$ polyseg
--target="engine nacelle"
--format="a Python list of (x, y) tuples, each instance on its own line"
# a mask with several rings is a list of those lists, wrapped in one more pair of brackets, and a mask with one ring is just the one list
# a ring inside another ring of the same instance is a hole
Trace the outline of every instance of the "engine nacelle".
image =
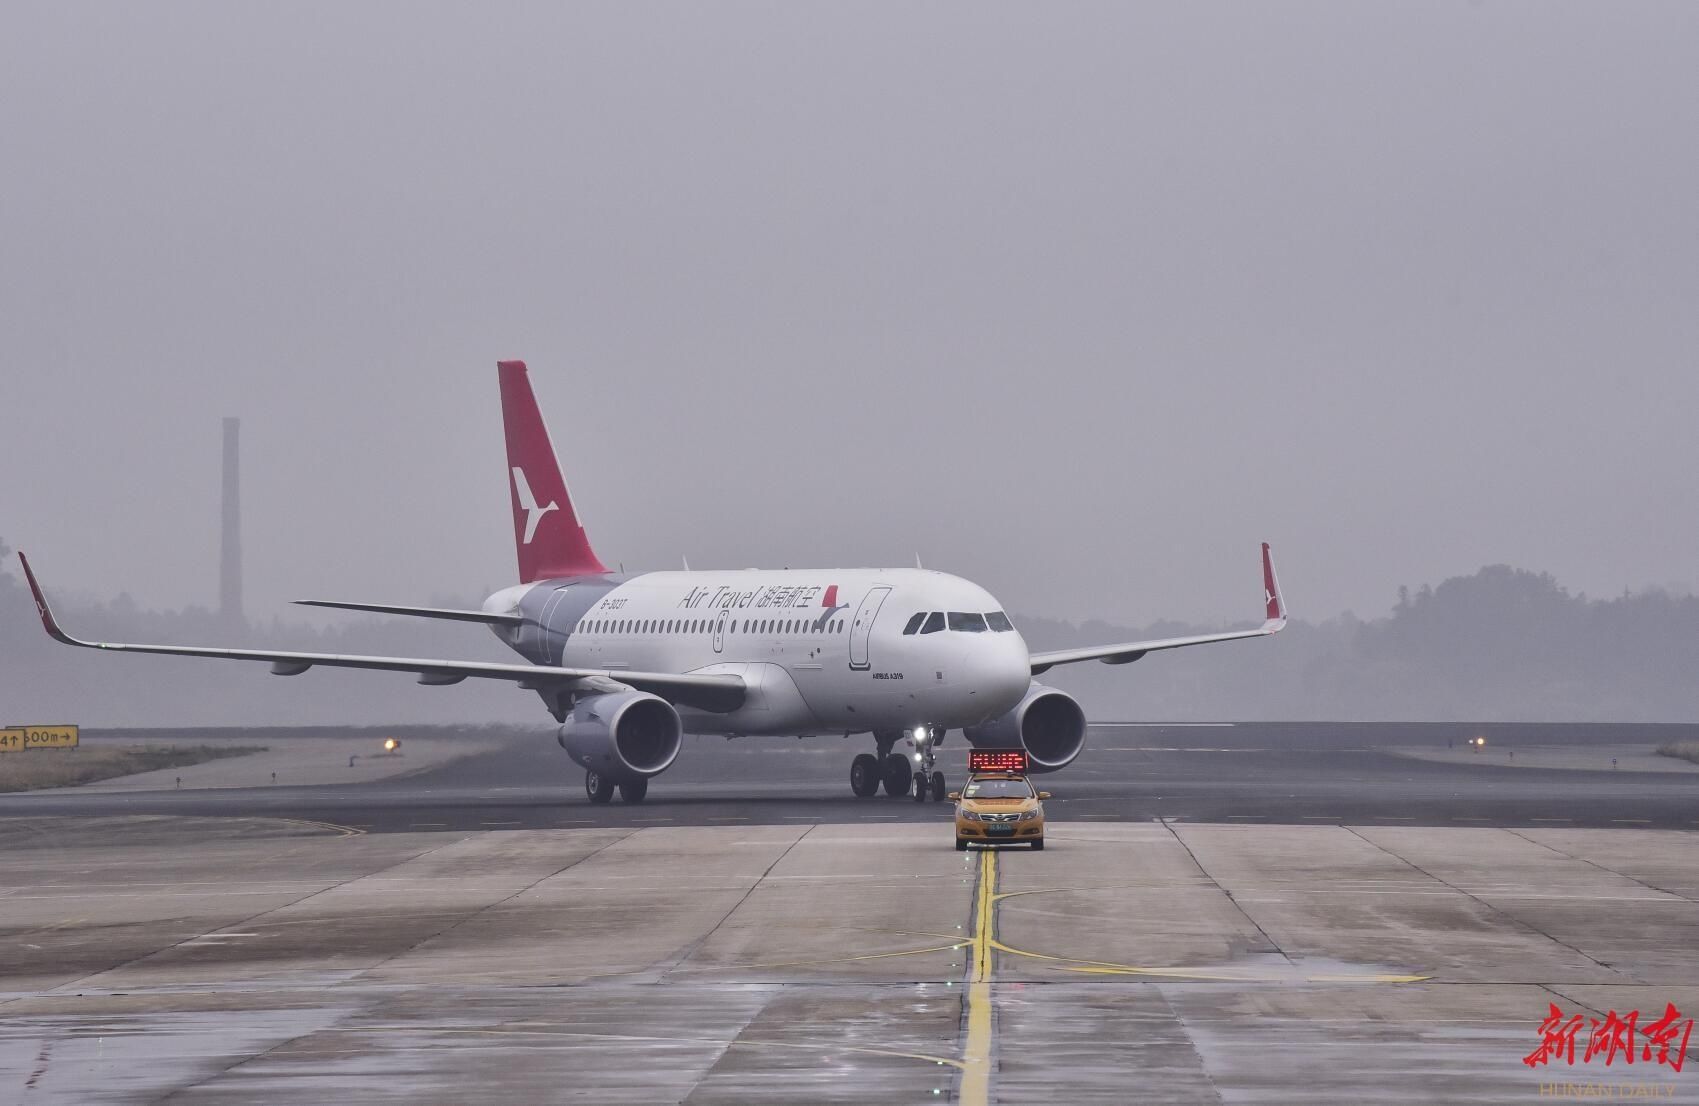
[(1028, 754), (1030, 773), (1054, 772), (1072, 762), (1083, 750), (1087, 728), (1084, 712), (1072, 697), (1060, 691), (1034, 682), (1021, 702), (1006, 713), (986, 723), (965, 729), (964, 735), (970, 743), (979, 748), (1024, 748)]
[(669, 702), (652, 694), (631, 690), (584, 697), (576, 702), (556, 739), (575, 763), (614, 782), (627, 783), (650, 778), (669, 768), (681, 749), (682, 727), (678, 713)]

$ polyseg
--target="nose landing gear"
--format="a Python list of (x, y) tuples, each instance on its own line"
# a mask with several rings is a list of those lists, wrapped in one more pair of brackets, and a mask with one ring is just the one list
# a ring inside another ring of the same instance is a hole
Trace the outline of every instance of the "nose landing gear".
[(944, 731), (928, 727), (916, 728), (915, 736), (911, 739), (917, 750), (916, 759), (919, 763), (915, 776), (914, 797), (916, 801), (924, 801), (929, 798), (933, 801), (942, 801), (946, 795), (946, 782), (942, 772), (936, 769), (936, 749), (943, 736)]
[[(875, 733), (878, 755), (863, 753), (856, 756), (851, 763), (850, 780), (853, 793), (860, 798), (872, 797), (883, 786), (887, 796), (898, 797), (912, 795), (916, 801), (943, 801), (947, 788), (943, 773), (936, 769), (936, 747), (944, 732), (922, 726), (922, 736), (916, 738), (913, 731), (898, 733)], [(892, 750), (899, 740), (905, 740), (914, 745), (916, 752), (913, 756)]]

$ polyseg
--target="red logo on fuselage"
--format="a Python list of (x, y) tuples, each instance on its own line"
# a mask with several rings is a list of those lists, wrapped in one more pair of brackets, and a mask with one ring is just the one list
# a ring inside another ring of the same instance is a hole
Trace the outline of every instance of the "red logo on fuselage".
[(837, 596), (838, 586), (834, 584), (827, 587), (822, 602), (822, 606), (828, 608), (832, 608), (837, 606)]

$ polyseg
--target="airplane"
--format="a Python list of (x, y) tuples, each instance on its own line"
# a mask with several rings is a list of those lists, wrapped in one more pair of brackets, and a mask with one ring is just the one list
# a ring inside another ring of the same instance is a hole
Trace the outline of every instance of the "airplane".
[(412, 673), (424, 685), (450, 685), (472, 678), (506, 681), (537, 693), (558, 724), (557, 742), (585, 773), (585, 794), (593, 803), (644, 801), (650, 780), (667, 770), (681, 752), (683, 734), (821, 736), (871, 734), (876, 752), (856, 754), (850, 765), (850, 787), (858, 798), (886, 794), (942, 801), (948, 790), (935, 753), (946, 732), (957, 728), (974, 748), (1025, 749), (1032, 772), (1059, 771), (1080, 756), (1088, 733), (1085, 713), (1073, 697), (1033, 679), (1054, 666), (1094, 660), (1113, 665), (1135, 662), (1150, 652), (1273, 635), (1287, 620), (1269, 546), (1261, 545), (1265, 621), (1256, 629), (1032, 652), (995, 597), (962, 577), (920, 568), (649, 572), (630, 576), (611, 571), (596, 557), (570, 496), (522, 361), (500, 361), (498, 369), (519, 580), (471, 610), (320, 600), (298, 601), (311, 606), (483, 624), (523, 659), (523, 664), (87, 641), (61, 628), (24, 554), (18, 555), (47, 633), (64, 644), (105, 650), (268, 662), (276, 675), (298, 675), (318, 666)]

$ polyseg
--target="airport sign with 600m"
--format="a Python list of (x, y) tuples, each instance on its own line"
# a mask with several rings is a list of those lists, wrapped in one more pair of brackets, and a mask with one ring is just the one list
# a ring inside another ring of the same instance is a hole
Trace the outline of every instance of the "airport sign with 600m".
[(0, 728), (0, 753), (22, 752), (34, 749), (53, 748), (73, 748), (79, 745), (80, 732), (78, 725), (27, 725)]

